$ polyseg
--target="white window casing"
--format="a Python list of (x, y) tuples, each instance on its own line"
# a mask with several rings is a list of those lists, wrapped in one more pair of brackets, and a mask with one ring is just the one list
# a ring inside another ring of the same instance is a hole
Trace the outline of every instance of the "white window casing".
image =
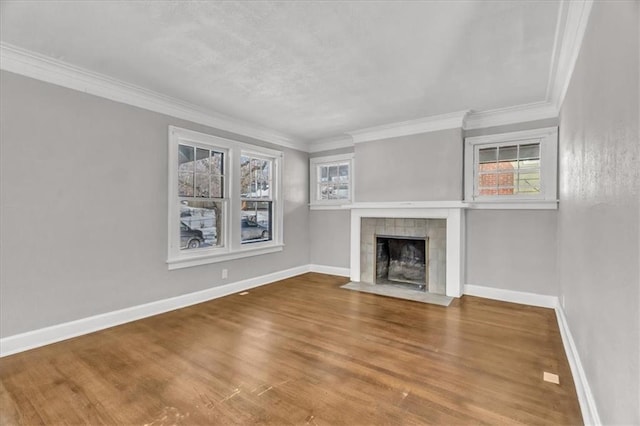
[[(169, 269), (176, 269), (281, 251), (283, 247), (283, 223), (282, 168), (283, 152), (247, 144), (236, 141), (189, 130), (169, 125), (168, 150), (168, 252), (167, 261)], [(181, 242), (181, 223), (184, 219), (180, 211), (185, 209), (185, 200), (212, 200), (214, 197), (204, 198), (179, 196), (178, 185), (179, 145), (191, 146), (224, 154), (223, 169), (222, 197), (214, 199), (222, 206), (220, 228), (216, 230), (216, 244), (205, 244), (193, 249), (186, 249)], [(241, 212), (242, 208), (240, 158), (245, 152), (272, 161), (270, 196), (268, 201), (272, 203), (270, 239), (257, 241), (250, 244), (241, 244)]]
[[(310, 208), (313, 210), (318, 209), (340, 209), (342, 206), (352, 204), (354, 197), (354, 153), (335, 155), (311, 158), (309, 171), (310, 175), (309, 184), (310, 182)], [(335, 181), (328, 175), (329, 171), (335, 169), (337, 173)], [(341, 171), (346, 169), (348, 173), (345, 175), (340, 175)], [(328, 174), (327, 175), (323, 177), (323, 172)]]
[(465, 138), (465, 159), (464, 163), (465, 181), (465, 201), (472, 208), (509, 209), (557, 209), (557, 173), (558, 127), (546, 128)]

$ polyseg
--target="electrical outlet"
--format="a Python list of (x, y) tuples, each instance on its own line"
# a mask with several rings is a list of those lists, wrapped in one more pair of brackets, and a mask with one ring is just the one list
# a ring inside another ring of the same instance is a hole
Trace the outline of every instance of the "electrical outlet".
[(228, 269), (222, 269), (222, 271), (221, 275), (222, 279), (224, 279), (228, 278)]

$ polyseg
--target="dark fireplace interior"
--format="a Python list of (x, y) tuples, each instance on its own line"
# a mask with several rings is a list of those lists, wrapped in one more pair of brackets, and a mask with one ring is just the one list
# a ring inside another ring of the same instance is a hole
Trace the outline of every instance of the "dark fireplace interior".
[(427, 275), (427, 262), (428, 238), (397, 237), (380, 235), (376, 237), (376, 283), (381, 284), (385, 283), (402, 284), (417, 287), (418, 290), (426, 291), (428, 282)]

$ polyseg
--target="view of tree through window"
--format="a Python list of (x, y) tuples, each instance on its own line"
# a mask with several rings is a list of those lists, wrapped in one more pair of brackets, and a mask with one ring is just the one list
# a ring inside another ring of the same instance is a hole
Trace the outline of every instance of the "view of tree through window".
[(249, 155), (242, 155), (240, 159), (241, 183), (241, 243), (249, 243), (263, 241), (270, 241), (272, 237), (273, 196), (272, 187), (273, 160), (268, 158), (262, 158)]
[(202, 248), (203, 247), (222, 246), (223, 238), (222, 237), (224, 206), (224, 153), (188, 145), (180, 144), (178, 148), (178, 192), (180, 207), (180, 246), (181, 250)]
[(477, 195), (506, 195), (540, 193), (540, 142), (482, 148), (478, 150), (477, 189)]

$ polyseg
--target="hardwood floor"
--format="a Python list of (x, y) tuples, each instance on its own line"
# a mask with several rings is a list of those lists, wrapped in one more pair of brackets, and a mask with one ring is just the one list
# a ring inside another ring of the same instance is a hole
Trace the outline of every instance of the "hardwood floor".
[[(152, 425), (185, 424), (258, 424), (363, 425), (386, 424), (580, 424), (582, 420), (573, 383), (553, 311), (465, 296), (447, 308), (339, 289), (348, 279), (318, 274), (307, 274), (254, 289), (244, 296), (234, 295), (0, 359), (0, 424), (127, 424)], [(560, 385), (542, 381), (544, 371), (560, 375)]]

